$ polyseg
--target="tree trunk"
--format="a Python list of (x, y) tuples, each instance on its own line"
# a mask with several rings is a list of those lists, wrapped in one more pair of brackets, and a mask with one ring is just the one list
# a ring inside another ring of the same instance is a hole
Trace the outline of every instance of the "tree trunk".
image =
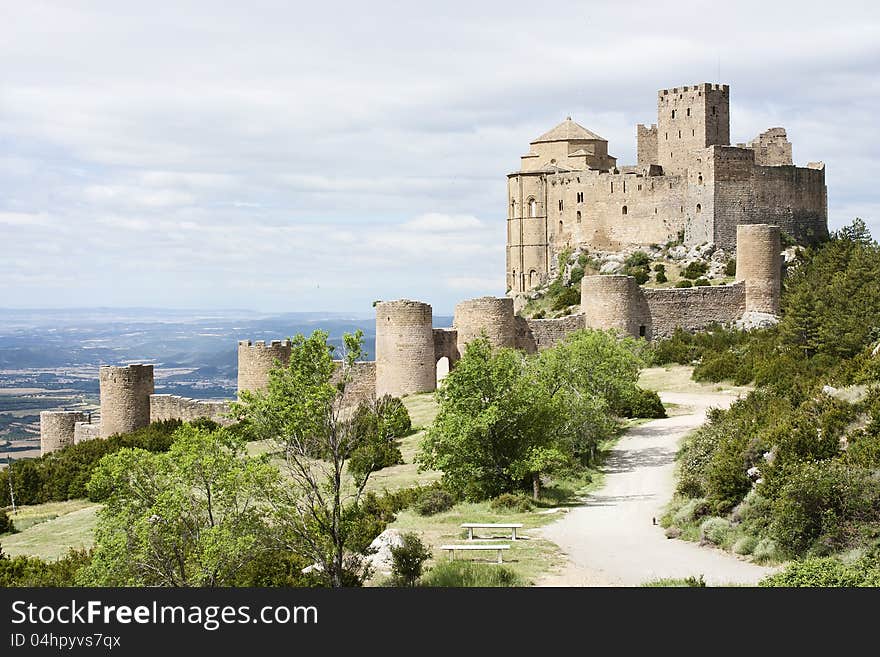
[(533, 473), (532, 476), (533, 498), (536, 502), (539, 500), (541, 488), (541, 478), (540, 473)]

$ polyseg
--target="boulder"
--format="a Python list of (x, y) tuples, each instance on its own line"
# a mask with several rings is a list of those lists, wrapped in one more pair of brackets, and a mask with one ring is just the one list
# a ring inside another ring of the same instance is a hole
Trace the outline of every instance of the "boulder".
[(622, 268), (622, 264), (620, 262), (612, 261), (607, 261), (601, 265), (600, 270), (599, 269), (600, 274), (614, 274), (618, 272)]
[(711, 260), (717, 263), (726, 264), (728, 257), (726, 253), (723, 249), (718, 249), (711, 254)]
[(370, 545), (370, 554), (363, 560), (367, 563), (370, 564), (374, 572), (380, 572), (384, 574), (390, 574), (393, 566), (393, 559), (391, 551), (391, 547), (399, 547), (403, 545), (403, 539), (400, 531), (396, 529), (390, 528), (384, 531), (373, 540)]
[(761, 328), (768, 328), (777, 324), (780, 318), (772, 314), (752, 311), (744, 314), (735, 324), (736, 328), (743, 330), (749, 330)]

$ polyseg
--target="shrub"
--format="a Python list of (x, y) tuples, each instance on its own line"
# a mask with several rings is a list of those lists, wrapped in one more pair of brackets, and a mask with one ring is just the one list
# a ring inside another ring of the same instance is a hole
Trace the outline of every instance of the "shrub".
[(636, 387), (631, 392), (622, 402), (621, 408), (617, 409), (622, 416), (630, 418), (646, 418), (650, 419), (663, 418), (667, 417), (666, 410), (658, 394), (654, 391)]
[(792, 562), (782, 571), (762, 579), (758, 585), (762, 587), (846, 587), (863, 586), (866, 578), (865, 573), (860, 571), (858, 566), (848, 565), (833, 557), (813, 558)]
[(662, 263), (658, 263), (654, 265), (653, 270), (656, 273), (665, 273), (666, 269), (664, 264)]
[(696, 279), (693, 283), (695, 287), (708, 286), (712, 285), (711, 284), (706, 278), (700, 278)]
[(673, 522), (677, 525), (687, 524), (705, 515), (709, 512), (709, 505), (707, 500), (703, 498), (688, 499), (672, 516)]
[(703, 261), (697, 260), (688, 264), (682, 272), (682, 276), (687, 279), (697, 279), (708, 271), (708, 265)]
[(449, 510), (454, 506), (455, 501), (452, 495), (440, 488), (429, 488), (421, 493), (415, 505), (416, 510), (419, 515), (428, 516)]
[(716, 545), (721, 545), (727, 537), (731, 529), (730, 523), (727, 519), (719, 517), (710, 517), (703, 521), (700, 527), (700, 532), (701, 538)]
[(636, 251), (629, 255), (624, 262), (625, 267), (647, 267), (650, 262), (650, 256), (642, 251)]
[(736, 554), (743, 555), (748, 555), (752, 553), (758, 543), (758, 539), (752, 536), (743, 536), (734, 543), (733, 550)]
[(7, 533), (13, 533), (16, 531), (12, 520), (4, 509), (0, 508), (0, 534)]
[(569, 285), (572, 287), (577, 287), (582, 280), (585, 272), (583, 266), (576, 266), (571, 269), (570, 276), (570, 281)]
[(545, 310), (541, 310), (533, 314), (533, 319), (544, 319), (546, 315)]
[(580, 303), (580, 290), (576, 287), (564, 287), (556, 296), (551, 309), (555, 311), (563, 310), (572, 305), (576, 305)]
[(725, 276), (732, 277), (736, 275), (736, 258), (731, 258), (726, 261), (724, 272)]
[(393, 561), (392, 572), (393, 581), (399, 586), (415, 586), (422, 575), (424, 564), (431, 556), (431, 552), (415, 533), (408, 532), (401, 535), (402, 545), (398, 546), (392, 546), (390, 549)]
[(420, 586), (432, 587), (516, 587), (524, 584), (517, 574), (507, 567), (492, 564), (476, 563), (465, 561), (443, 561), (431, 568), (421, 579)]
[(762, 538), (754, 548), (752, 553), (753, 559), (759, 563), (780, 561), (781, 559), (777, 545), (772, 539), (766, 538)]
[(692, 587), (707, 587), (702, 574), (698, 577), (690, 576), (686, 578), (663, 578), (649, 581), (641, 585), (642, 587), (655, 588), (660, 588), (681, 587), (685, 588)]
[(679, 288), (689, 288), (693, 287), (693, 285), (691, 281), (684, 279), (686, 280), (681, 280), (677, 282), (676, 282), (674, 287)]
[(660, 271), (656, 273), (655, 277), (655, 281), (658, 283), (666, 283), (668, 280), (667, 276), (665, 272), (666, 271)]
[(91, 561), (91, 551), (70, 549), (66, 555), (56, 561), (45, 561), (37, 557), (25, 556), (8, 557), (0, 551), (0, 588), (5, 587), (71, 587), (76, 585), (76, 573)]
[(492, 499), (490, 503), (491, 508), (498, 511), (512, 511), (520, 513), (531, 511), (534, 507), (533, 501), (525, 495), (508, 493), (505, 493)]

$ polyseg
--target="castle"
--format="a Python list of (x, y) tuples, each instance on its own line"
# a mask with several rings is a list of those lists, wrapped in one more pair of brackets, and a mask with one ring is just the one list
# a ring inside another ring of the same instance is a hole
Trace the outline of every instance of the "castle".
[[(530, 354), (553, 345), (575, 331), (586, 328), (607, 329), (650, 340), (669, 336), (678, 327), (695, 332), (713, 323), (732, 324), (750, 316), (778, 316), (783, 272), (781, 231), (808, 242), (826, 235), (824, 168), (820, 163), (803, 168), (791, 166), (791, 148), (782, 129), (772, 129), (750, 144), (728, 147), (728, 87), (706, 84), (660, 91), (658, 127), (639, 126), (639, 166), (617, 169), (604, 140), (569, 120), (536, 140), (523, 160), (522, 170), (509, 176), (511, 203), (508, 221), (508, 279), (511, 295), (532, 288), (548, 277), (556, 251), (573, 243), (610, 247), (666, 241), (683, 229), (688, 242), (713, 241), (736, 253), (736, 281), (732, 284), (687, 288), (641, 288), (631, 276), (609, 275), (585, 276), (581, 283), (580, 312), (553, 319), (529, 319), (516, 314), (512, 297), (482, 297), (461, 302), (455, 308), (452, 328), (433, 328), (433, 307), (420, 301), (400, 300), (376, 303), (375, 362), (356, 362), (343, 404), (352, 405), (384, 395), (400, 396), (435, 391), (440, 360), (453, 367), (470, 340), (484, 334), (494, 346), (517, 348)], [(69, 444), (135, 430), (157, 420), (209, 418), (228, 423), (229, 401), (203, 401), (155, 393), (153, 365), (101, 366), (100, 371), (100, 423), (76, 411), (45, 411), (41, 413), (41, 451), (45, 454)], [(268, 342), (243, 340), (238, 343), (238, 391), (265, 391), (272, 366), (289, 362), (293, 346), (286, 339)], [(670, 134), (676, 146), (666, 145)]]
[(801, 244), (827, 237), (827, 197), (823, 162), (813, 162), (804, 167), (792, 166), (792, 148), (783, 128), (771, 128), (749, 143), (730, 146), (729, 85), (703, 83), (658, 91), (656, 124), (637, 126), (637, 165), (617, 167), (616, 158), (608, 154), (608, 141), (568, 118), (530, 143), (530, 151), (521, 157), (520, 169), (507, 175), (507, 287), (510, 294), (525, 293), (548, 282), (556, 272), (558, 255), (568, 248), (583, 247), (593, 250), (612, 250), (666, 243), (682, 235), (686, 245), (712, 243), (729, 252), (736, 248), (736, 227), (745, 224), (774, 224)]

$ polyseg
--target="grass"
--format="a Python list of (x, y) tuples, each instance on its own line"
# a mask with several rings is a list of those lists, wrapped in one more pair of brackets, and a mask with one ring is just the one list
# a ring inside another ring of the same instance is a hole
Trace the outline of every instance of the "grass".
[(729, 382), (712, 383), (708, 382), (697, 382), (692, 379), (693, 367), (686, 365), (675, 365), (662, 366), (645, 368), (640, 372), (639, 385), (644, 388), (655, 391), (683, 393), (694, 393), (721, 392), (744, 393), (751, 390), (752, 386), (736, 386)]
[[(55, 514), (52, 518), (31, 525), (19, 533), (3, 536), (2, 541), (3, 552), (11, 556), (24, 555), (35, 556), (45, 559), (54, 560), (65, 555), (70, 548), (87, 548), (92, 546), (94, 541), (93, 533), (96, 522), (96, 512), (102, 506), (85, 500), (71, 500), (67, 502), (51, 503), (22, 508), (23, 519), (46, 517)], [(12, 518), (17, 525), (20, 518), (18, 514)]]
[(649, 581), (642, 584), (641, 586), (650, 588), (683, 587), (705, 587), (707, 586), (703, 579), (702, 574), (698, 577), (676, 578), (663, 578)]

